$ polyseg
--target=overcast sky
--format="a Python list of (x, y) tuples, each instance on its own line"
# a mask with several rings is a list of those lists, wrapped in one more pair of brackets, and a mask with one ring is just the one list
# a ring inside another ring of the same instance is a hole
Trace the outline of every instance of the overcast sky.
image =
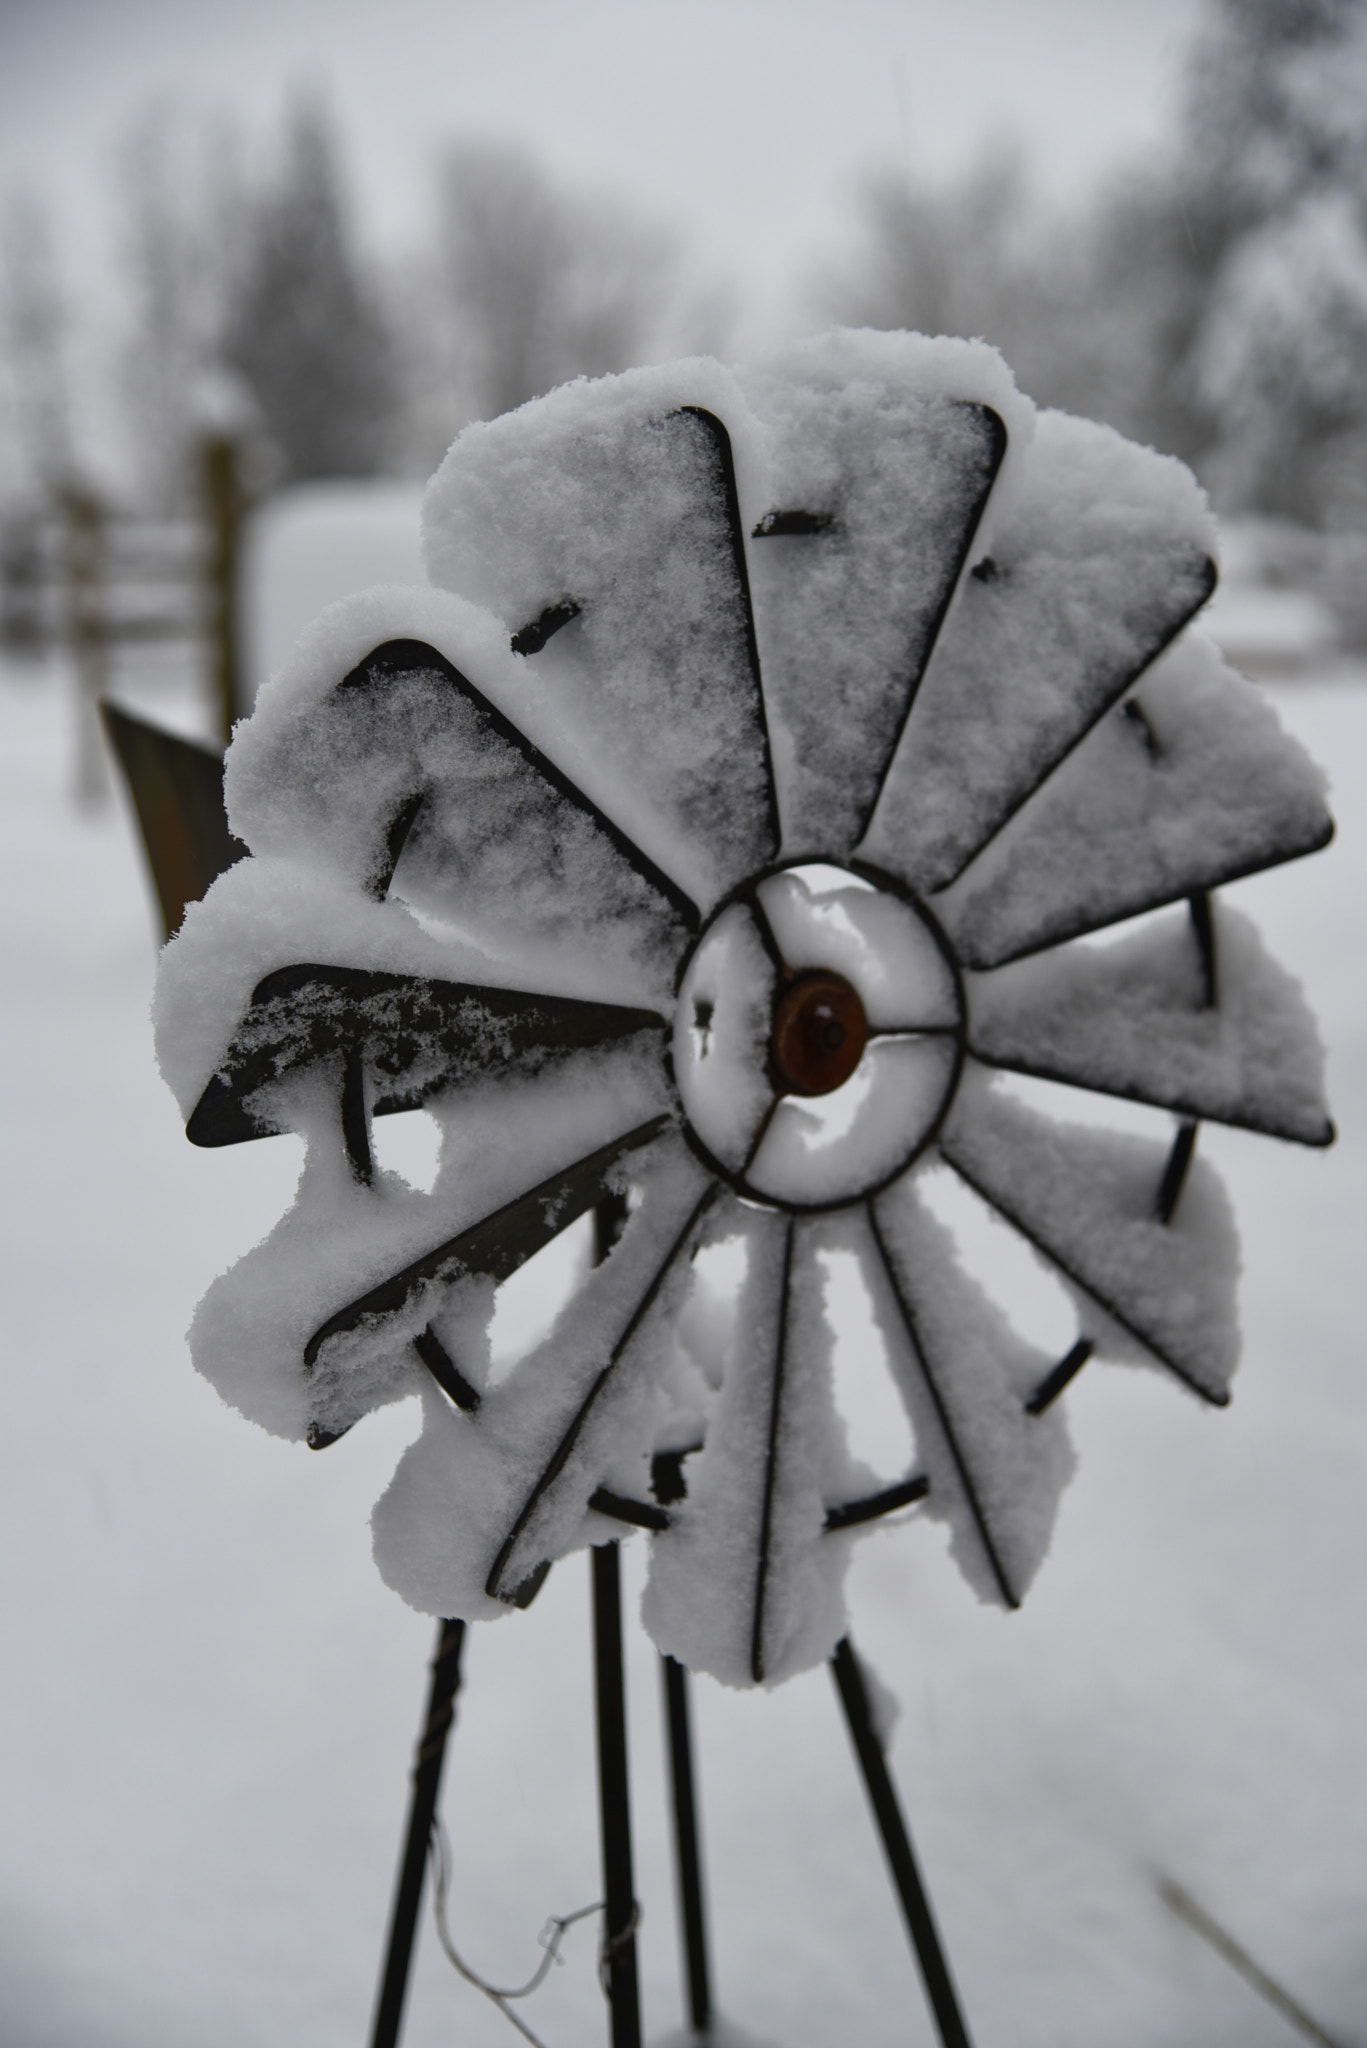
[(0, 0), (0, 189), (22, 182), (52, 192), (70, 247), (106, 240), (112, 146), (138, 110), (157, 94), (208, 109), (227, 106), (266, 139), (291, 88), (306, 80), (325, 88), (351, 145), (354, 184), (368, 231), (389, 247), (420, 241), (431, 163), (443, 138), (455, 133), (522, 138), (559, 172), (625, 196), (683, 231), (701, 269), (731, 278), (762, 312), (780, 305), (786, 285), (837, 238), (859, 176), (877, 164), (943, 171), (964, 163), (991, 137), (1018, 136), (1055, 191), (1086, 187), (1107, 167), (1160, 145), (1184, 48), (1203, 11), (1202, 0)]

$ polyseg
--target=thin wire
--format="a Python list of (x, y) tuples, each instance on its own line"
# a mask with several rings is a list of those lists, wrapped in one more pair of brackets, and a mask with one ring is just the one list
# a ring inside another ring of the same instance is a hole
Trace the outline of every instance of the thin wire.
[[(614, 1937), (608, 1938), (606, 1931), (606, 1920), (599, 1950), (598, 1963), (599, 1980), (605, 1999), (611, 2000), (611, 1968), (617, 1953), (633, 1939), (642, 1921), (642, 1906), (636, 1901), (627, 1922)], [(596, 1907), (584, 1911), (602, 1910)]]
[[(564, 1962), (559, 1948), (569, 1926), (604, 1910), (604, 1902), (596, 1902), (564, 1916), (551, 1916), (537, 1937), (545, 1953), (528, 1981), (519, 1987), (498, 1987), (488, 1982), (467, 1964), (456, 1949), (447, 1925), (446, 1904), (449, 1885), (449, 1842), (443, 1822), (435, 1820), (429, 1846), (435, 1881), (434, 1914), (440, 1946), (459, 1975), (488, 1998), (533, 2048), (545, 2048), (545, 2044), (510, 2007), (510, 2001), (527, 1998), (542, 1985), (552, 1965)], [(600, 1975), (607, 1956), (606, 1943), (600, 1952)]]

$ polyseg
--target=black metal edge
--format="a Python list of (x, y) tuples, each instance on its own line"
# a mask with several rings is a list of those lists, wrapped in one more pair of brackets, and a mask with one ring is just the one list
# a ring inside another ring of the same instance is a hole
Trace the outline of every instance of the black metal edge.
[(419, 791), (405, 798), (396, 809), (385, 834), (385, 851), (383, 859), (370, 881), (370, 893), (378, 900), (383, 900), (387, 895), (404, 848), (425, 800), (426, 791)]
[(1026, 1412), (1034, 1416), (1042, 1415), (1062, 1393), (1095, 1352), (1094, 1340), (1080, 1335), (1064, 1356), (1049, 1372), (1025, 1403)]
[(1199, 1122), (1195, 1119), (1183, 1119), (1176, 1131), (1155, 1199), (1155, 1213), (1159, 1221), (1165, 1225), (1170, 1224), (1176, 1211), (1189, 1172), (1197, 1141)]
[(594, 1405), (616, 1370), (637, 1331), (655, 1301), (669, 1273), (720, 1189), (711, 1181), (697, 1201), (647, 1285), (609, 1355), (562, 1434), (552, 1454), (531, 1489), (508, 1534), (497, 1551), (484, 1588), (489, 1597), (505, 1599), (509, 1596), (500, 1583), (507, 1564), (539, 1503), (565, 1467)]
[(396, 639), (379, 644), (336, 685), (333, 695), (345, 690), (369, 688), (403, 674), (435, 670), (470, 702), (504, 742), (520, 754), (529, 768), (565, 800), (586, 816), (644, 881), (669, 904), (688, 931), (697, 930), (702, 915), (695, 901), (632, 840), (629, 835), (506, 715), (436, 648), (423, 641)]
[(751, 531), (750, 539), (760, 539), (774, 537), (800, 537), (821, 535), (831, 530), (837, 522), (833, 512), (813, 512), (799, 509), (785, 510), (774, 509), (763, 515)]
[(661, 1655), (661, 1668), (664, 1685), (684, 1970), (688, 1992), (689, 2020), (695, 2033), (705, 2038), (711, 2026), (711, 1991), (690, 1723), (687, 1668), (665, 1653)]
[(440, 1340), (434, 1327), (430, 1324), (413, 1338), (414, 1349), (436, 1382), (458, 1410), (471, 1414), (478, 1413), (483, 1397), (459, 1369)]
[[(664, 1032), (668, 1025), (657, 1012), (575, 998), (473, 984), (447, 982), (419, 975), (310, 963), (296, 963), (268, 973), (253, 989), (250, 1009), (303, 992), (307, 987), (322, 985), (344, 999), (359, 1001), (381, 994), (405, 995), (440, 1006), (477, 1002), (495, 1017), (514, 1018), (530, 1006), (558, 1014), (567, 1025), (599, 1019), (604, 1027), (598, 1037), (583, 1035), (565, 1041), (565, 1052), (588, 1049), (649, 1029)], [(236, 1039), (225, 1054), (223, 1064), (210, 1080), (186, 1123), (186, 1137), (197, 1146), (211, 1148), (277, 1135), (282, 1127), (247, 1107), (245, 1099), (279, 1077), (274, 1048), (262, 1047), (239, 1054)], [(446, 1084), (440, 1080), (425, 1089), (384, 1088), (383, 1077), (377, 1077), (370, 1115), (392, 1114), (415, 1108)]]
[(623, 1655), (619, 1545), (612, 1541), (591, 1550), (596, 1728), (605, 1906), (599, 1975), (609, 2004), (611, 2048), (641, 2048), (642, 2040), (635, 1932), (640, 1915), (634, 1888), (630, 1811), (624, 1663)]
[(680, 1449), (653, 1452), (651, 1463), (651, 1492), (662, 1507), (668, 1507), (686, 1498), (688, 1489), (683, 1467), (686, 1459), (700, 1451), (704, 1446), (699, 1442)]
[(1070, 1262), (1035, 1231), (1004, 1200), (993, 1194), (954, 1155), (951, 1147), (941, 1139), (940, 1154), (959, 1177), (975, 1194), (1022, 1235), (1039, 1253), (1075, 1286), (1097, 1304), (1107, 1316), (1164, 1365), (1198, 1397), (1214, 1407), (1227, 1407), (1230, 1397), (1227, 1390), (1214, 1391), (1200, 1382), (1150, 1335), (1145, 1332), (1092, 1283), (1085, 1279)]
[(865, 1205), (872, 1238), (907, 1335), (913, 1358), (922, 1374), (991, 1569), (1005, 1604), (1013, 1610), (1022, 1604), (999, 1553), (968, 1462), (961, 1447), (925, 1347), (912, 1309), (904, 1293), (878, 1219), (872, 1198)]
[(510, 646), (512, 653), (525, 657), (539, 653), (554, 635), (581, 613), (582, 606), (572, 598), (567, 597), (544, 608), (537, 618), (511, 635)]
[(824, 1527), (826, 1534), (861, 1525), (910, 1505), (928, 1496), (930, 1489), (929, 1478), (923, 1474), (917, 1474), (868, 1496), (827, 1509)]
[(1218, 1007), (1219, 983), (1218, 951), (1212, 900), (1208, 889), (1201, 889), (1190, 894), (1187, 899), (1189, 919), (1198, 954), (1205, 1008)]
[(364, 1064), (354, 1046), (343, 1057), (340, 1097), (340, 1118), (345, 1153), (353, 1175), (361, 1184), (369, 1186), (373, 1180), (373, 1160), (370, 1141), (370, 1129), (366, 1103), (366, 1078)]
[(1335, 1130), (1328, 1118), (1314, 1134), (1265, 1119), (1261, 1121), (1222, 1111), (1179, 1094), (1167, 1098), (1076, 1075), (1045, 1061), (1030, 1061), (999, 1056), (973, 1043), (970, 1029), (966, 1051), (975, 1061), (996, 1071), (1014, 1073), (1049, 1083), (1165, 1111), (1178, 1116), (1221, 1124), (1311, 1148), (1325, 1148), (1334, 1142)]
[(311, 1369), (323, 1344), (333, 1336), (355, 1329), (365, 1320), (399, 1312), (417, 1288), (431, 1280), (460, 1272), (504, 1279), (594, 1204), (619, 1160), (646, 1145), (670, 1126), (673, 1119), (662, 1113), (570, 1165), (425, 1254), (334, 1313), (310, 1336), (303, 1353), (304, 1368)]
[(848, 1635), (835, 1648), (830, 1665), (859, 1766), (943, 2048), (972, 2048), (955, 1988), (876, 1727), (862, 1670)]
[[(1169, 905), (1190, 900), (1193, 894), (1205, 893), (1323, 850), (1334, 839), (1335, 821), (1327, 815), (1312, 837), (1250, 861), (1210, 872), (1195, 885), (1191, 879), (1161, 888), (1158, 892), (1097, 915), (1085, 913), (1066, 922), (1057, 923), (1007, 951), (973, 955), (964, 945), (958, 951), (963, 966), (973, 972), (987, 972), (1095, 932), (1103, 931)], [(929, 893), (937, 897), (945, 891), (939, 888)]]
[(967, 854), (952, 874), (926, 893), (937, 896), (954, 885), (1087, 738), (1100, 722), (1135, 685), (1210, 599), (1218, 579), (1216, 564), (1204, 551), (1195, 556), (1202, 566), (1200, 595), (1169, 624), (1135, 668), (1128, 669), (1099, 702), (1092, 715), (1058, 755), (1052, 757), (1024, 791), (1018, 794), (983, 839)]
[(962, 530), (958, 551), (944, 585), (939, 604), (927, 620), (925, 644), (915, 674), (908, 677), (903, 706), (878, 774), (874, 790), (851, 842), (851, 851), (867, 837), (908, 727), (920, 689), (935, 652), (952, 601), (958, 589), (985, 510), (1006, 453), (1008, 434), (1004, 421), (994, 408), (980, 401), (958, 400), (952, 402), (978, 415), (987, 428), (987, 449), (979, 493)]
[(790, 1216), (786, 1223), (775, 1348), (770, 1385), (770, 1403), (752, 1617), (750, 1653), (751, 1674), (754, 1684), (762, 1684), (765, 1676), (764, 1629), (772, 1539), (772, 1518), (777, 1481), (778, 1447), (785, 1389), (787, 1341), (796, 1220)]
[(672, 1526), (673, 1518), (664, 1508), (654, 1503), (632, 1499), (600, 1486), (589, 1496), (588, 1507), (605, 1517), (658, 1533)]
[(385, 1962), (378, 1991), (369, 2048), (397, 2048), (414, 1941), (447, 1741), (454, 1717), (454, 1701), (461, 1684), (461, 1661), (466, 1625), (462, 1620), (443, 1620), (438, 1625), (437, 1641), (432, 1663), (427, 1709), (414, 1763), (405, 1846), (396, 1879)]
[(701, 406), (687, 405), (678, 409), (678, 415), (694, 418), (711, 437), (718, 462), (735, 577), (742, 605), (747, 658), (751, 673), (765, 775), (771, 858), (777, 855), (783, 837), (763, 681), (732, 445), (728, 429), (716, 414)]

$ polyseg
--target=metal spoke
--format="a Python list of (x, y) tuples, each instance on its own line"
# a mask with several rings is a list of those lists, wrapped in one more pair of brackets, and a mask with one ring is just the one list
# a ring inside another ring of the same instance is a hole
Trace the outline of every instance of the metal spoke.
[(454, 1717), (454, 1701), (461, 1682), (460, 1664), (466, 1624), (459, 1619), (439, 1623), (425, 1720), (415, 1756), (406, 1843), (397, 1879), (385, 1962), (371, 2034), (371, 2048), (395, 2048), (399, 2034), (446, 1745)]
[(367, 1070), (373, 1083), (372, 1115), (400, 1113), (465, 1080), (483, 1078), (496, 1066), (501, 1078), (526, 1078), (559, 1057), (624, 1041), (642, 1033), (664, 1034), (665, 1020), (652, 1010), (548, 994), (345, 966), (300, 963), (276, 969), (259, 982), (222, 1065), (206, 1086), (185, 1128), (192, 1143), (216, 1147), (273, 1135), (278, 1130), (261, 1092), (305, 1066), (334, 1056)]
[(997, 1547), (968, 1462), (960, 1445), (949, 1412), (919, 1332), (914, 1312), (900, 1283), (872, 1201), (866, 1205), (872, 1235), (916, 1361), (929, 1392), (953, 1462), (998, 1587), (1006, 1604), (1013, 1609), (1020, 1606), (1020, 1599), (1013, 1586)]
[(323, 1345), (335, 1335), (354, 1329), (364, 1322), (402, 1311), (416, 1292), (434, 1281), (452, 1281), (471, 1274), (489, 1275), (497, 1282), (505, 1279), (601, 1198), (612, 1170), (626, 1153), (643, 1147), (669, 1127), (670, 1119), (662, 1114), (577, 1161), (422, 1256), (334, 1313), (310, 1336), (303, 1353), (305, 1367), (311, 1370)]
[(672, 1267), (688, 1245), (699, 1222), (719, 1192), (719, 1183), (711, 1182), (699, 1198), (645, 1287), (628, 1321), (562, 1435), (552, 1455), (536, 1481), (495, 1559), (484, 1588), (491, 1598), (510, 1598), (519, 1588), (505, 1588), (502, 1581), (507, 1566), (538, 1505), (564, 1469), (593, 1408), (617, 1370), (636, 1333), (654, 1303)]

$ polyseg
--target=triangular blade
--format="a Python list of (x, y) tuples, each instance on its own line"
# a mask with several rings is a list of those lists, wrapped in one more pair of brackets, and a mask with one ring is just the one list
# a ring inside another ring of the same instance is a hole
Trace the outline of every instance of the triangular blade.
[(550, 1336), (491, 1393), (480, 1435), (500, 1448), (511, 1478), (504, 1511), (486, 1520), (490, 1550), (483, 1590), (489, 1597), (512, 1600), (537, 1570), (580, 1542), (596, 1497), (639, 1501), (649, 1513), (649, 1456), (666, 1414), (665, 1394), (675, 1350), (674, 1326), (689, 1277), (689, 1258), (719, 1187), (682, 1146), (664, 1149), (638, 1183), (635, 1204), (613, 1249)]
[(857, 1251), (915, 1436), (918, 1467), (930, 1478), (926, 1513), (950, 1521), (952, 1548), (979, 1595), (1017, 1607), (1047, 1551), (1060, 1495), (1074, 1463), (1059, 1410), (1033, 1415), (1026, 1406), (1052, 1362), (1020, 1337), (959, 1262), (952, 1234), (928, 1211), (909, 1175), (871, 1203)]
[(739, 1214), (747, 1248), (747, 1276), (740, 1300), (737, 1329), (702, 1450), (687, 1462), (687, 1497), (672, 1511), (671, 1527), (655, 1539), (642, 1617), (660, 1648), (694, 1670), (706, 1670), (729, 1684), (776, 1683), (828, 1655), (846, 1625), (841, 1585), (848, 1559), (846, 1541), (825, 1534), (828, 1503), (848, 1491), (848, 1463), (838, 1445), (831, 1377), (831, 1331), (824, 1308), (823, 1272), (814, 1254), (819, 1227), (769, 1211)]
[[(430, 1404), (423, 1436), (407, 1455), (375, 1514), (376, 1555), (383, 1577), (411, 1602), (472, 1619), (501, 1612), (558, 1555), (582, 1542), (595, 1520), (590, 1498), (603, 1487), (648, 1498), (650, 1451), (661, 1420), (661, 1382), (672, 1355), (672, 1319), (688, 1272), (688, 1254), (714, 1187), (675, 1136), (632, 1164), (637, 1195), (621, 1236), (604, 1264), (588, 1275), (546, 1339), (484, 1391), (476, 1414), (462, 1415), (444, 1404)], [(440, 1514), (430, 1512), (433, 1497), (443, 1502)]]
[[(774, 421), (771, 480), (775, 503), (755, 527), (750, 550), (764, 680), (778, 747), (785, 852), (845, 854), (860, 840), (919, 686), (1005, 451), (1007, 431), (998, 412), (970, 389), (953, 396), (933, 369), (920, 390), (900, 352), (891, 351), (885, 376), (871, 374), (866, 349), (855, 376), (840, 372), (848, 336), (800, 346), (746, 376), (745, 389), (761, 415)], [(960, 383), (973, 384), (972, 369), (961, 360), (956, 366)]]
[(162, 916), (166, 939), (179, 929), (188, 903), (199, 900), (219, 874), (245, 856), (247, 849), (229, 833), (223, 798), (223, 760), (219, 750), (187, 740), (103, 699), (99, 708), (105, 731), (130, 790)]
[(1162, 1196), (1169, 1149), (1135, 1137), (1047, 1121), (990, 1086), (983, 1071), (968, 1072), (940, 1142), (941, 1154), (962, 1179), (1042, 1253), (1079, 1300), (1084, 1335), (1110, 1355), (1159, 1361), (1202, 1398), (1224, 1406), (1238, 1353), (1235, 1288), (1238, 1266), (1237, 1238), (1227, 1197), (1215, 1172), (1199, 1159), (1190, 1166), (1176, 1211), (1164, 1221)]
[(1211, 643), (1192, 633), (1159, 662), (1121, 708), (1103, 721), (1045, 788), (934, 906), (966, 966), (985, 969), (1316, 850), (1333, 836), (1322, 773), (1282, 728), (1263, 696), (1226, 666)]
[[(658, 379), (558, 394), (460, 437), (428, 491), (424, 539), (432, 579), (497, 613), (544, 695), (548, 715), (579, 746), (605, 805), (706, 908), (774, 856), (779, 834), (733, 453), (727, 426), (699, 400), (703, 381), (686, 375), (670, 380), (679, 395), (672, 406)], [(517, 521), (508, 518), (509, 480), (525, 471), (535, 481), (517, 496)]]
[(990, 552), (964, 579), (914, 707), (862, 852), (924, 894), (946, 887), (1031, 797), (1103, 714), (1123, 695), (1208, 597), (1214, 584), (1210, 522), (1196, 483), (1182, 465), (1123, 441), (1108, 428), (1060, 414), (1043, 412), (1018, 473), (1017, 488), (992, 525)]
[(459, 1091), (432, 1104), (443, 1142), (431, 1191), (409, 1186), (401, 1174), (378, 1172), (370, 1184), (345, 1167), (337, 1105), (307, 1078), (293, 1091), (296, 1126), (307, 1140), (295, 1203), (265, 1239), (211, 1286), (196, 1315), (190, 1338), (194, 1363), (229, 1403), (276, 1433), (322, 1445), (385, 1402), (433, 1384), (432, 1368), (415, 1347), (436, 1318), (438, 1338), (463, 1378), (482, 1387), (468, 1344), (482, 1344), (496, 1288), (562, 1230), (635, 1175), (635, 1162), (659, 1142), (678, 1144), (657, 1083), (625, 1059), (599, 1056), (595, 1069), (550, 1070), (509, 1089)]
[(383, 1321), (408, 1314), (416, 1300), (425, 1304), (429, 1290), (475, 1277), (503, 1281), (568, 1225), (608, 1195), (613, 1175), (623, 1157), (657, 1140), (668, 1127), (670, 1119), (659, 1116), (580, 1159), (418, 1257), (330, 1315), (309, 1337), (303, 1349), (303, 1364), (312, 1373), (332, 1340), (359, 1330), (372, 1331)]
[(1312, 1015), (1294, 978), (1270, 958), (1252, 924), (1234, 911), (1210, 906), (1216, 1001), (1209, 1001), (1212, 962), (1187, 913), (1178, 913), (1112, 946), (1066, 945), (991, 973), (966, 977), (970, 1051), (992, 1065), (1166, 1108), (1183, 1117), (1209, 1118), (1311, 1145), (1327, 1145), (1334, 1135), (1323, 1102), (1323, 1055)]
[(393, 639), (377, 646), (325, 694), (274, 702), (237, 735), (227, 763), (232, 809), (257, 855), (277, 852), (331, 866), (340, 881), (377, 897), (396, 893), (422, 915), (452, 926), (517, 969), (559, 951), (585, 970), (585, 955), (594, 960), (599, 987), (608, 966), (631, 962), (658, 986), (670, 986), (679, 949), (699, 921), (698, 908), (682, 888), (461, 668), (429, 642)]
[(359, 1062), (366, 1076), (372, 1116), (409, 1110), (459, 1083), (486, 1078), (524, 1079), (576, 1052), (615, 1043), (641, 1032), (663, 1033), (665, 1021), (654, 1012), (547, 995), (347, 967), (301, 964), (276, 970), (259, 982), (222, 1065), (207, 1086), (187, 1124), (187, 1135), (195, 1145), (218, 1146), (263, 1137), (290, 1126), (271, 1115), (270, 1091), (320, 1061)]

